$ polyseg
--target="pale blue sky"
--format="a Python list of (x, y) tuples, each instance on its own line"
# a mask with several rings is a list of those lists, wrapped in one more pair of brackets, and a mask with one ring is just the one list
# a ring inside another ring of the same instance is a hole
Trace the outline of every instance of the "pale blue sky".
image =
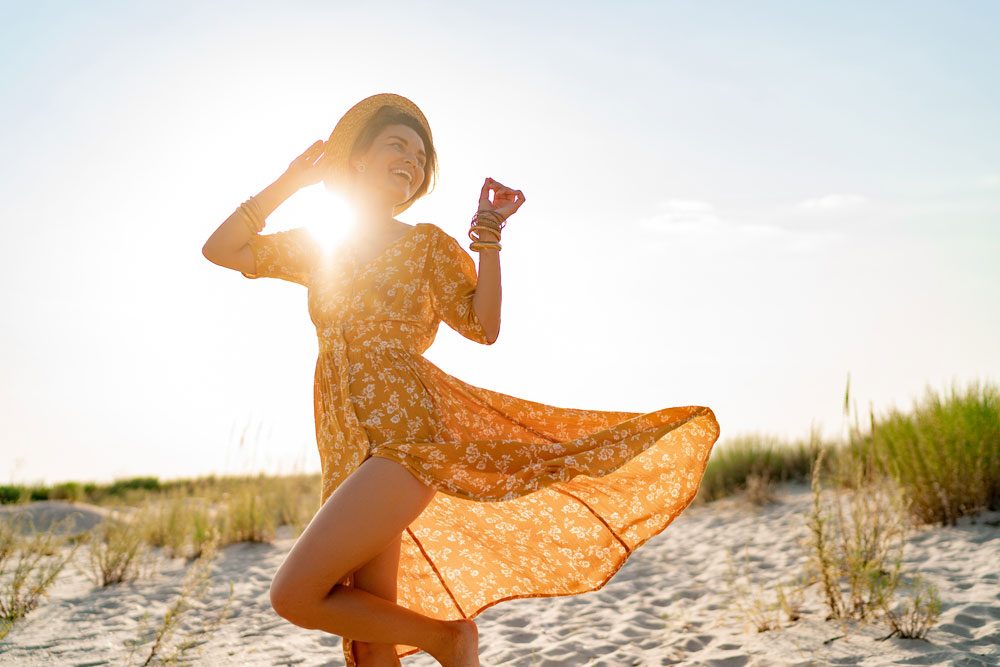
[[(681, 405), (711, 405), (722, 426), (722, 439), (753, 432), (804, 438), (813, 424), (830, 437), (842, 432), (841, 401), (848, 371), (860, 409), (907, 408), (925, 387), (1000, 379), (1000, 111), (998, 91), (1000, 5), (993, 2), (780, 2), (526, 3), (111, 3), (34, 2), (0, 6), (0, 378), (0, 483), (115, 478), (318, 468), (312, 421), (312, 376), (317, 346), (302, 287), (274, 280), (249, 281), (202, 258), (201, 245), (239, 203), (271, 182), (311, 142), (327, 137), (341, 114), (362, 97), (387, 90), (408, 96), (428, 115), (442, 163), (439, 188), (399, 217), (406, 222), (432, 221), (462, 241), (486, 175), (526, 193), (527, 201), (504, 230), (502, 331), (495, 346), (478, 346), (443, 326), (427, 358), (467, 382), (556, 406), (641, 411)], [(321, 185), (297, 193), (268, 220), (268, 232), (314, 222), (330, 205)]]

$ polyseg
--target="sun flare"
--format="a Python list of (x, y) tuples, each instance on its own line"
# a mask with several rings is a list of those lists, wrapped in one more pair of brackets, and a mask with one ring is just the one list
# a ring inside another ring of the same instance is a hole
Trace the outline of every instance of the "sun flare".
[(329, 254), (341, 244), (355, 226), (356, 213), (345, 198), (337, 194), (316, 188), (302, 190), (289, 200), (279, 209), (286, 219), (281, 226), (294, 227), (305, 227), (315, 239), (324, 254)]

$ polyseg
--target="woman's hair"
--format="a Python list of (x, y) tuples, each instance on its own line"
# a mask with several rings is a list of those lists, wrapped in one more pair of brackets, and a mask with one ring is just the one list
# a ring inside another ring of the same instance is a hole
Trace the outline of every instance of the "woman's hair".
[(411, 115), (397, 108), (390, 106), (382, 106), (372, 117), (356, 138), (350, 152), (351, 156), (366, 151), (372, 144), (380, 132), (387, 126), (397, 124), (405, 125), (416, 131), (423, 141), (426, 154), (426, 161), (424, 167), (425, 176), (420, 186), (408, 201), (415, 201), (432, 190), (438, 178), (438, 166), (435, 148), (430, 138), (421, 123)]

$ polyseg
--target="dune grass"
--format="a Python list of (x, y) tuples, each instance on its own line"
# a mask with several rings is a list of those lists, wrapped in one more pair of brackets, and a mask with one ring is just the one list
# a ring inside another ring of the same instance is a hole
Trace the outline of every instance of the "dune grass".
[(771, 485), (789, 481), (808, 482), (811, 468), (820, 451), (834, 452), (831, 456), (837, 457), (836, 443), (823, 442), (815, 429), (807, 439), (788, 443), (777, 437), (755, 434), (736, 436), (718, 444), (714, 448), (695, 501), (699, 503), (704, 503), (747, 491), (749, 485), (765, 483)]
[(851, 447), (855, 458), (872, 461), (879, 473), (891, 476), (905, 491), (914, 515), (922, 522), (954, 525), (959, 517), (976, 513), (982, 509), (1000, 510), (1000, 387), (976, 382), (963, 389), (954, 386), (943, 396), (929, 388), (909, 413), (892, 409), (887, 415), (873, 420), (869, 433), (852, 438)]
[[(742, 435), (719, 443), (714, 450), (695, 501), (701, 504), (738, 493), (762, 494), (765, 503), (769, 485), (786, 481), (810, 483), (816, 462), (823, 453), (821, 474), (832, 484), (843, 489), (873, 483), (878, 478), (889, 477), (897, 483), (905, 497), (908, 511), (918, 523), (954, 524), (959, 517), (1000, 508), (1000, 386), (974, 383), (963, 389), (952, 388), (944, 395), (929, 388), (909, 413), (893, 409), (881, 417), (870, 411), (867, 430), (862, 429), (855, 414), (846, 441), (823, 441), (814, 430), (808, 438), (790, 443), (772, 436)], [(849, 379), (845, 393), (845, 416), (851, 418)]]

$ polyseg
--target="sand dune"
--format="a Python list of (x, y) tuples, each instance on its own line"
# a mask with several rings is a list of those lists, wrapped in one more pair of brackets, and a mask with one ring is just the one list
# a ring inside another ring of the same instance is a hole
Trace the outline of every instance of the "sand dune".
[[(507, 601), (479, 615), (482, 665), (533, 666), (718, 665), (1000, 665), (1000, 512), (986, 512), (950, 528), (926, 526), (910, 533), (905, 550), (905, 571), (917, 571), (938, 586), (944, 611), (926, 641), (894, 638), (878, 641), (890, 632), (883, 623), (865, 626), (824, 621), (825, 610), (816, 585), (806, 591), (802, 618), (780, 629), (757, 634), (733, 604), (733, 591), (725, 580), (730, 555), (763, 587), (794, 580), (806, 557), (799, 542), (806, 537), (805, 519), (811, 499), (807, 485), (779, 486), (779, 503), (759, 510), (736, 497), (689, 509), (665, 531), (642, 547), (603, 589), (579, 596)], [(45, 603), (18, 623), (0, 647), (0, 663), (16, 665), (125, 664), (126, 642), (135, 638), (144, 612), (156, 623), (180, 589), (185, 564), (179, 559), (162, 559), (154, 578), (99, 590), (72, 564), (63, 571)], [(240, 543), (224, 548), (215, 564), (210, 595), (194, 609), (182, 630), (192, 630), (223, 606), (231, 580), (236, 588), (230, 618), (197, 651), (193, 665), (343, 665), (339, 637), (295, 627), (273, 614), (268, 601), (268, 582), (294, 540), (286, 530), (274, 545)], [(438, 663), (422, 652), (403, 659), (403, 665), (432, 666)], [(34, 511), (59, 514), (58, 504), (38, 505)], [(82, 549), (74, 562), (84, 563)]]

